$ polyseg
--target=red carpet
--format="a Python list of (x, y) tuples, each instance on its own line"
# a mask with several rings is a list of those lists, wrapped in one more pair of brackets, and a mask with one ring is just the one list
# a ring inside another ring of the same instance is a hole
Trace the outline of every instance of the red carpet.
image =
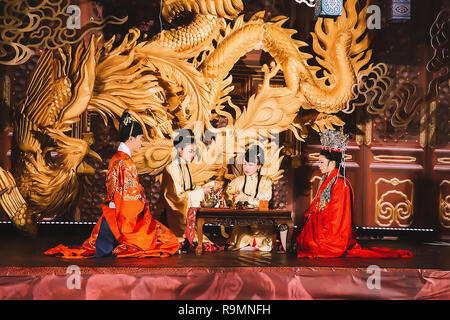
[(395, 249), (404, 248), (413, 252), (414, 258), (404, 259), (349, 258), (315, 259), (297, 259), (295, 253), (235, 252), (226, 251), (208, 252), (198, 257), (195, 253), (178, 254), (165, 258), (137, 258), (119, 259), (108, 257), (96, 259), (68, 260), (46, 256), (41, 253), (59, 243), (78, 245), (90, 230), (71, 228), (72, 234), (66, 231), (55, 234), (53, 230), (34, 239), (23, 237), (16, 233), (6, 230), (0, 233), (0, 261), (0, 299), (105, 299), (226, 300), (233, 299), (240, 300), (255, 299), (274, 300), (309, 299), (450, 299), (450, 246), (432, 245), (426, 242), (365, 240), (359, 241), (364, 248), (380, 246)]
[(81, 267), (79, 276), (71, 269), (60, 267), (37, 267), (33, 268), (1, 267), (0, 272), (0, 299), (103, 299), (119, 299), (123, 300), (134, 299), (191, 300), (195, 299), (206, 300), (226, 300), (230, 299), (247, 300), (251, 299), (276, 300), (307, 299), (450, 299), (450, 272), (438, 270), (400, 269), (389, 269), (383, 268), (379, 270), (379, 282), (373, 278), (373, 273), (368, 268), (345, 268), (313, 267), (285, 268), (278, 267), (234, 268), (122, 268), (118, 267), (100, 268)]

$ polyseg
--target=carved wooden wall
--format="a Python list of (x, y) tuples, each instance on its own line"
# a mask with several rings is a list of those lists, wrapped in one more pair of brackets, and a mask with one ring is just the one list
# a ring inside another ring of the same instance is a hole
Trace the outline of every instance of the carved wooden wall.
[[(345, 130), (351, 137), (346, 159), (346, 175), (352, 185), (355, 197), (353, 221), (355, 226), (414, 228), (436, 228), (443, 234), (450, 234), (450, 201), (449, 82), (440, 86), (440, 99), (423, 107), (406, 127), (395, 128), (390, 123), (394, 106), (386, 108), (384, 113), (374, 116), (368, 114), (364, 107), (350, 115), (340, 114), (346, 123)], [(411, 22), (404, 24), (388, 24), (383, 17), (382, 29), (372, 31), (373, 62), (385, 62), (390, 67), (390, 75), (396, 84), (408, 82), (416, 85), (418, 94), (423, 94), (433, 75), (426, 71), (426, 64), (432, 55), (428, 30), (439, 11), (449, 5), (447, 0), (412, 1), (413, 9)], [(286, 171), (285, 177), (274, 187), (274, 202), (295, 212), (295, 223), (302, 223), (303, 215), (315, 193), (320, 175), (316, 161), (320, 146), (318, 135), (312, 129), (306, 143), (293, 143), (293, 139), (287, 134), (283, 136), (281, 141), (285, 147), (286, 154), (301, 153), (294, 157), (283, 160), (283, 167)], [(100, 204), (105, 198), (105, 173), (109, 160), (116, 150), (115, 131), (111, 125), (105, 126), (99, 116), (89, 115), (74, 130), (73, 135), (81, 135), (83, 125), (87, 125), (96, 138), (92, 148), (103, 157), (103, 163), (91, 162), (97, 172), (92, 178), (92, 194), (83, 198), (77, 211), (60, 219), (71, 221), (96, 221), (101, 213)], [(232, 70), (234, 90), (232, 94), (233, 102), (242, 106), (246, 105), (250, 95), (258, 91), (264, 77), (259, 66), (270, 61), (270, 57), (260, 52), (249, 52)], [(16, 106), (23, 94), (37, 60), (35, 56), (25, 64), (11, 68), (2, 68), (2, 99), (8, 98), (10, 106)], [(314, 24), (312, 10), (296, 5), (280, 5), (281, 1), (276, 1), (272, 14), (284, 14), (290, 16), (289, 26), (299, 30), (297, 38), (310, 42), (309, 32)], [(151, 177), (143, 176), (140, 181), (145, 187), (152, 211), (156, 211), (159, 195), (159, 184)], [(9, 158), (5, 157), (7, 134), (0, 132), (2, 144), (0, 160), (5, 164)], [(258, 1), (247, 1), (246, 7), (254, 11), (264, 9)], [(271, 85), (283, 85), (283, 78), (281, 73), (271, 80)], [(388, 1), (373, 1), (385, 11)], [(6, 215), (0, 212), (0, 220), (7, 220)], [(121, 26), (108, 26), (112, 30)], [(5, 88), (9, 82), (9, 95)], [(2, 117), (6, 109), (2, 107)]]

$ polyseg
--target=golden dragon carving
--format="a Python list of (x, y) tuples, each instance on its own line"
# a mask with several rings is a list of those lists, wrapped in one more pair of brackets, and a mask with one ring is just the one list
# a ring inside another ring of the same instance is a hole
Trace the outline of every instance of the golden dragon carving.
[[(56, 52), (48, 50), (41, 56), (24, 100), (16, 109), (14, 120), (15, 136), (20, 149), (19, 164), (13, 175), (0, 168), (0, 203), (16, 226), (32, 231), (37, 221), (56, 216), (73, 207), (85, 186), (83, 175), (93, 172), (85, 162), (87, 155), (98, 157), (84, 140), (71, 138), (64, 134), (84, 111), (98, 112), (106, 122), (111, 117), (117, 128), (117, 120), (126, 108), (144, 126), (146, 140), (141, 151), (132, 156), (140, 173), (158, 176), (172, 159), (173, 147), (171, 136), (176, 128), (191, 128), (200, 139), (206, 132), (215, 137), (208, 143), (198, 142), (200, 156), (192, 165), (193, 183), (201, 183), (213, 177), (231, 177), (226, 163), (234, 159), (240, 159), (248, 143), (258, 143), (265, 149), (268, 160), (262, 171), (276, 181), (282, 177), (280, 149), (277, 140), (277, 134), (290, 129), (298, 140), (303, 140), (307, 135), (306, 125), (318, 131), (345, 124), (335, 113), (346, 110), (353, 95), (352, 88), (372, 69), (368, 64), (371, 56), (365, 22), (366, 7), (357, 13), (355, 0), (347, 0), (342, 15), (335, 20), (318, 18), (313, 36), (312, 48), (316, 57), (300, 50), (309, 44), (291, 38), (296, 31), (281, 27), (288, 19), (282, 15), (265, 22), (264, 12), (255, 13), (248, 21), (244, 20), (242, 0), (164, 0), (162, 9), (163, 17), (170, 22), (182, 14), (192, 16), (191, 23), (162, 32), (150, 39), (142, 39), (139, 30), (133, 28), (120, 44), (114, 48), (114, 37), (100, 46), (98, 38), (93, 37), (88, 48), (81, 45)], [(275, 59), (269, 66), (262, 66), (265, 75), (261, 90), (250, 98), (246, 107), (242, 109), (233, 104), (229, 94), (233, 91), (231, 69), (244, 54), (255, 49), (263, 49)], [(283, 73), (286, 85), (281, 88), (271, 87), (270, 80), (280, 69)], [(229, 120), (225, 127), (215, 128), (211, 122), (221, 116)], [(302, 108), (312, 111), (304, 118), (297, 112)], [(239, 164), (232, 168), (231, 175), (240, 173)], [(315, 58), (315, 66), (308, 63), (311, 58)], [(225, 106), (229, 106), (235, 111), (231, 114)]]

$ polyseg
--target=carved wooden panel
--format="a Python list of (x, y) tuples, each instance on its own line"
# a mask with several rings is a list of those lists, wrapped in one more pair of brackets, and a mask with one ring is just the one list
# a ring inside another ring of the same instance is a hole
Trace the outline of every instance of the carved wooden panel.
[(433, 189), (435, 196), (433, 200), (434, 204), (434, 210), (438, 211), (438, 216), (436, 224), (443, 234), (450, 234), (450, 124), (450, 83), (444, 83), (440, 88), (441, 90), (439, 100), (430, 104), (430, 115), (431, 121), (429, 134), (428, 138), (433, 149), (430, 149), (430, 168), (433, 181), (434, 189)]
[(367, 161), (367, 185), (368, 196), (364, 213), (364, 226), (389, 227), (410, 227), (416, 224), (415, 216), (420, 214), (414, 203), (416, 185), (424, 175), (425, 151), (421, 148), (415, 148), (403, 147), (403, 144), (395, 146), (377, 144), (373, 144), (369, 147), (365, 147)]
[[(74, 213), (73, 219), (76, 221), (97, 221), (102, 213), (100, 204), (106, 202), (106, 172), (111, 158), (115, 153), (119, 144), (116, 138), (117, 133), (111, 122), (105, 125), (101, 117), (94, 114), (88, 114), (86, 119), (89, 124), (90, 129), (93, 135), (94, 142), (90, 147), (101, 156), (103, 161), (88, 159), (88, 163), (95, 168), (95, 174), (88, 177), (91, 184), (86, 193), (81, 199), (77, 212)], [(70, 220), (70, 217), (64, 217), (66, 218), (61, 220)]]
[(441, 227), (446, 229), (450, 229), (450, 180), (442, 180), (440, 184), (439, 185), (439, 220)]
[(395, 177), (391, 179), (378, 178), (375, 183), (375, 210), (374, 221), (377, 226), (384, 227), (410, 227), (413, 221), (414, 215), (414, 183), (409, 179), (400, 180)]

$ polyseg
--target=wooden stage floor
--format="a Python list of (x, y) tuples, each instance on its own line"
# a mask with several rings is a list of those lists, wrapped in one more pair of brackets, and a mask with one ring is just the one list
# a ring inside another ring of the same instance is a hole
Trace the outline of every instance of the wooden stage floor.
[[(407, 249), (413, 252), (414, 258), (394, 259), (344, 258), (322, 259), (297, 259), (294, 253), (238, 252), (223, 251), (217, 252), (206, 252), (199, 256), (193, 252), (178, 254), (166, 258), (126, 259), (106, 258), (66, 260), (43, 255), (44, 251), (60, 243), (67, 245), (80, 245), (89, 234), (92, 226), (67, 226), (56, 228), (42, 228), (35, 238), (21, 235), (11, 225), (3, 224), (0, 228), (0, 299), (188, 299), (224, 300), (233, 299), (423, 299), (450, 299), (450, 246), (431, 241), (395, 240), (358, 240), (363, 247), (381, 246), (393, 249)], [(78, 290), (67, 289), (67, 282), (77, 271), (81, 280)], [(78, 271), (68, 268), (75, 265)]]

